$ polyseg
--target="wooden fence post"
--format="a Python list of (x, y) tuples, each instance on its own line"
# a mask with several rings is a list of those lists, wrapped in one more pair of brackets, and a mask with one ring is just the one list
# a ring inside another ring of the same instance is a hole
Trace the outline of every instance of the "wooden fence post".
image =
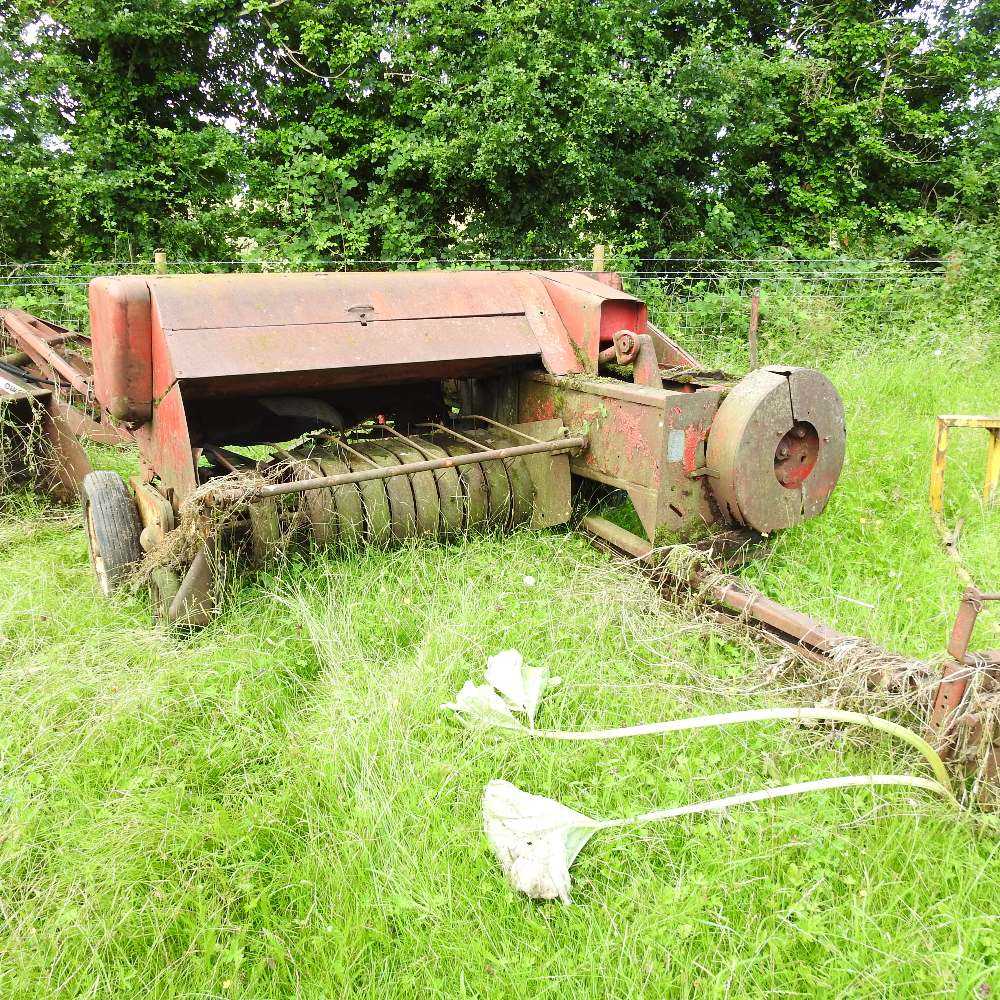
[(749, 368), (752, 372), (758, 368), (758, 339), (760, 294), (760, 286), (754, 288), (752, 292), (749, 329)]

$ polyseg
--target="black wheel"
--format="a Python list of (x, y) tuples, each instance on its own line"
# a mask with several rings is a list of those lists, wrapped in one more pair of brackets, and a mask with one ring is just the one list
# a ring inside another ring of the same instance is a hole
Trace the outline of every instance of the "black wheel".
[(90, 558), (101, 591), (106, 597), (124, 582), (132, 568), (143, 557), (139, 540), (141, 527), (136, 506), (131, 494), (121, 477), (115, 471), (93, 471), (84, 478), (82, 492)]

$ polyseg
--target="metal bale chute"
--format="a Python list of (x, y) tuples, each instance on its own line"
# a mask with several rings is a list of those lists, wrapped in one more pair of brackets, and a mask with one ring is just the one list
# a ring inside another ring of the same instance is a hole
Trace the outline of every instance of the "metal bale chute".
[[(154, 612), (171, 624), (202, 625), (210, 620), (216, 603), (218, 555), (232, 546), (260, 559), (293, 546), (347, 553), (361, 548), (572, 523), (598, 543), (653, 565), (662, 546), (686, 543), (714, 556), (821, 514), (838, 482), (846, 438), (842, 401), (828, 378), (811, 369), (771, 366), (737, 377), (709, 369), (650, 322), (645, 302), (625, 291), (616, 273), (596, 272), (422, 270), (411, 272), (161, 275), (96, 278), (89, 286), (90, 333), (75, 333), (14, 309), (0, 315), (16, 353), (5, 359), (0, 403), (37, 411), (52, 481), (59, 492), (83, 497), (92, 562), (101, 592), (110, 593), (139, 574), (149, 582)], [(848, 638), (731, 580), (703, 577), (697, 584), (716, 603), (759, 627), (761, 635), (833, 665)], [(127, 485), (113, 472), (91, 470), (82, 438), (134, 447), (140, 471)], [(574, 519), (578, 497), (592, 503), (594, 492), (628, 496), (640, 527), (638, 534), (593, 512)], [(962, 706), (934, 718), (940, 741), (953, 740)], [(982, 662), (963, 653), (963, 667)]]

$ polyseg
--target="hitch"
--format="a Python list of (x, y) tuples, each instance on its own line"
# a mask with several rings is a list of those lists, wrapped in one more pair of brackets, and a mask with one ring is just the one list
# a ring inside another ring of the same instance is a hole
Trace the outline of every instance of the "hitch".
[(1000, 601), (1000, 593), (985, 593), (971, 585), (964, 592), (947, 647), (950, 659), (944, 666), (929, 718), (929, 734), (943, 759), (970, 764), (983, 757), (981, 748), (985, 740), (989, 745), (985, 757), (985, 778), (991, 779), (996, 776), (1000, 762), (1000, 733), (996, 732), (996, 720), (991, 718), (973, 700), (976, 688), (982, 686), (989, 690), (1000, 681), (1000, 650), (991, 650), (970, 654), (968, 649), (979, 613), (987, 601)]

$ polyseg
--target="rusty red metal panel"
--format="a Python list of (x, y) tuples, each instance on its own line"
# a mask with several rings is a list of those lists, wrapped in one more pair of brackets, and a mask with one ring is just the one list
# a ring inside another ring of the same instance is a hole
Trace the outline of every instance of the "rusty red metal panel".
[(568, 272), (538, 272), (545, 282), (546, 288), (570, 339), (587, 370), (593, 373), (597, 372), (597, 360), (601, 343), (611, 343), (614, 333), (624, 329), (636, 333), (646, 333), (647, 309), (642, 301), (583, 274)]
[(658, 488), (662, 453), (665, 392), (626, 383), (615, 384), (609, 380), (562, 378), (533, 373), (521, 378), (519, 390), (519, 420), (524, 422), (560, 418), (572, 433), (587, 435), (591, 443), (586, 453), (581, 457), (578, 472), (622, 488), (630, 484), (653, 488)]
[(685, 369), (700, 369), (704, 367), (695, 357), (647, 320), (646, 328), (652, 339), (661, 365), (669, 367)]
[[(256, 383), (270, 391), (278, 389), (325, 389), (499, 373), (515, 363), (526, 363), (538, 358), (538, 345), (523, 315), (422, 319), (323, 324), (217, 327), (211, 324), (196, 330), (176, 329), (164, 331), (176, 376), (185, 384), (185, 393), (251, 391)], [(235, 379), (233, 388), (226, 388), (228, 379)], [(205, 319), (216, 320), (210, 313)]]
[(151, 322), (151, 352), (153, 375), (153, 409), (151, 421), (136, 430), (135, 437), (139, 447), (145, 482), (158, 477), (164, 492), (176, 507), (198, 486), (195, 464), (187, 418), (180, 386), (176, 379), (165, 336), (154, 306)]
[(637, 333), (643, 333), (646, 328), (646, 307), (644, 303), (630, 298), (628, 299), (606, 299), (602, 302), (600, 312), (600, 343), (612, 343), (614, 333), (622, 330), (627, 330)]
[(204, 328), (302, 326), (340, 323), (357, 325), (363, 322), (524, 314), (524, 306), (509, 272), (427, 270), (407, 272), (361, 272), (281, 274), (222, 274), (149, 277), (148, 281), (164, 330), (199, 330)]
[(572, 473), (628, 492), (649, 539), (658, 540), (666, 531), (679, 538), (699, 536), (718, 517), (707, 488), (700, 466), (704, 459), (704, 443), (722, 394), (719, 389), (701, 389), (693, 393), (660, 390), (606, 380), (563, 378), (531, 373), (520, 381), (520, 420), (539, 420), (558, 416), (573, 433), (588, 435), (590, 447), (572, 462)]
[[(201, 275), (100, 279), (91, 284), (98, 394), (111, 413), (137, 424), (150, 417), (149, 298), (153, 301), (179, 377), (187, 381), (241, 377), (228, 391), (253, 392), (252, 375), (271, 388), (312, 389), (447, 377), (482, 376), (540, 355), (546, 368), (559, 374), (577, 373), (596, 358), (596, 345), (619, 328), (645, 329), (646, 313), (642, 302), (586, 275), (501, 272), (422, 271), (416, 272), (265, 275)], [(212, 390), (224, 390), (217, 380)]]
[[(610, 285), (581, 274), (460, 271), (420, 272), (157, 276), (96, 280), (90, 288), (99, 397), (113, 414), (143, 426), (137, 436), (147, 479), (156, 475), (177, 501), (195, 488), (196, 475), (185, 400), (290, 393), (309, 393), (443, 379), (488, 376), (539, 363), (558, 373), (579, 373), (595, 361), (600, 340), (620, 329), (645, 330), (645, 304)], [(631, 404), (620, 401), (609, 404), (625, 438), (624, 461), (644, 469), (655, 466), (658, 456), (634, 461), (633, 451), (656, 438), (625, 426), (633, 417)]]
[(511, 277), (519, 291), (524, 305), (526, 318), (539, 346), (543, 367), (552, 375), (582, 374), (585, 368), (549, 295), (546, 285), (539, 276), (526, 272), (511, 272)]
[(142, 424), (150, 419), (152, 412), (152, 374), (149, 291), (146, 279), (139, 277), (97, 278), (90, 283), (89, 292), (95, 392), (103, 407), (114, 417), (132, 424)]
[(88, 397), (92, 387), (92, 372), (86, 361), (78, 355), (65, 349), (58, 349), (64, 340), (73, 339), (64, 335), (69, 332), (44, 322), (21, 309), (0, 310), (0, 321), (17, 346), (43, 371), (48, 372), (51, 378), (64, 380), (78, 392)]

